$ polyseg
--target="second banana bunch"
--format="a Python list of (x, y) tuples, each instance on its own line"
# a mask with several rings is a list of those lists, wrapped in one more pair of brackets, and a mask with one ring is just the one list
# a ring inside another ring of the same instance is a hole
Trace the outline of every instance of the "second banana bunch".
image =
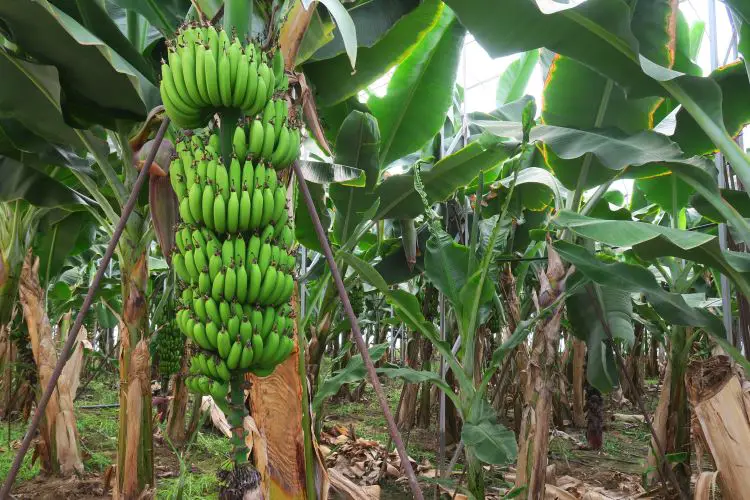
[(191, 132), (176, 139), (176, 154), (170, 166), (170, 180), (178, 198), (182, 223), (178, 226), (175, 236), (177, 251), (172, 257), (174, 268), (182, 283), (180, 306), (175, 318), (179, 329), (199, 347), (201, 352), (191, 358), (190, 375), (186, 382), (191, 390), (212, 396), (220, 402), (225, 400), (232, 371), (251, 371), (260, 376), (270, 375), (277, 364), (286, 359), (294, 348), (292, 337), (294, 320), (289, 302), (294, 290), (295, 245), (293, 228), (288, 217), (285, 188), (279, 182), (275, 169), (265, 165), (263, 156), (250, 151), (251, 144), (246, 139), (243, 123), (237, 125), (229, 169), (219, 154), (219, 136), (214, 132)]

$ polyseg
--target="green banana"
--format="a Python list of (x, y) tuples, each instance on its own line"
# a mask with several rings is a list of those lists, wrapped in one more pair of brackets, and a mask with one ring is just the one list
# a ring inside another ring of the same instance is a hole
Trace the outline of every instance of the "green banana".
[(267, 99), (267, 84), (258, 74), (258, 78), (255, 96), (252, 103), (248, 109), (245, 115), (252, 116), (258, 113), (263, 107)]
[(212, 297), (207, 297), (205, 301), (205, 305), (206, 313), (208, 317), (214, 323), (220, 325), (223, 323), (220, 315), (219, 308), (216, 300)]
[(197, 78), (195, 51), (195, 43), (189, 43), (186, 47), (190, 49), (182, 54), (185, 54), (181, 61), (183, 74), (183, 79), (185, 83), (186, 89), (192, 101), (199, 107), (205, 106), (206, 103), (204, 103), (199, 91), (196, 78)]
[(170, 103), (172, 108), (180, 113), (188, 116), (197, 114), (196, 110), (193, 106), (182, 99), (176, 86), (172, 70), (168, 64), (162, 64), (161, 69), (161, 78), (160, 91), (163, 101), (166, 94), (166, 98)]
[(278, 349), (280, 340), (279, 334), (276, 332), (271, 332), (265, 340), (264, 338), (264, 349), (263, 354), (261, 358), (256, 361), (262, 367), (268, 367), (270, 363), (268, 362), (274, 359)]
[(206, 83), (205, 72), (205, 65), (206, 47), (200, 43), (195, 46), (195, 78), (199, 95), (200, 95), (202, 105), (207, 106), (211, 105), (211, 102)]
[(260, 155), (264, 139), (264, 128), (262, 123), (258, 120), (251, 120), (249, 135), (248, 152), (251, 156), (256, 157)]
[(248, 341), (244, 341), (244, 345), (240, 359), (239, 364), (239, 368), (244, 371), (248, 370), (252, 364), (254, 353), (252, 348), (252, 344)]
[(203, 190), (201, 202), (201, 207), (202, 219), (205, 225), (210, 229), (214, 229), (213, 207), (215, 198), (215, 193), (211, 183), (207, 183)]
[(226, 359), (226, 364), (229, 369), (232, 370), (236, 369), (239, 363), (241, 355), (242, 349), (242, 345), (239, 339), (236, 339), (231, 348), (230, 352)]
[(258, 258), (261, 244), (261, 239), (255, 234), (251, 236), (249, 241), (247, 245), (247, 251), (246, 264), (256, 263)]
[(294, 347), (294, 341), (289, 337), (283, 336), (280, 340), (280, 344), (277, 351), (277, 355), (271, 361), (273, 365), (277, 365), (284, 361), (288, 358), (292, 351)]
[(238, 39), (235, 36), (228, 50), (228, 55), (230, 66), (230, 81), (234, 87), (235, 83), (236, 85), (239, 63), (242, 53), (242, 49)]
[(247, 343), (251, 339), (253, 331), (252, 325), (247, 316), (244, 316), (239, 329), (240, 336), (243, 342), (243, 343)]
[(216, 370), (219, 377), (222, 381), (227, 382), (231, 379), (231, 375), (227, 366), (223, 359), (216, 359), (215, 362)]
[(267, 304), (272, 293), (275, 289), (277, 281), (278, 273), (276, 269), (272, 266), (269, 266), (265, 273), (264, 272), (263, 280), (258, 298), (258, 302), (262, 304)]
[(226, 167), (222, 162), (218, 162), (216, 169), (216, 178), (217, 194), (221, 194), (225, 201), (228, 201), (230, 193), (230, 180), (229, 173)]
[(235, 338), (238, 334), (239, 336), (241, 322), (240, 318), (236, 315), (232, 315), (229, 319), (227, 326), (228, 332), (231, 338)]
[(168, 56), (169, 66), (172, 71), (172, 75), (178, 94), (186, 104), (192, 106), (193, 111), (197, 111), (200, 107), (199, 103), (195, 102), (188, 91), (184, 78), (184, 73), (182, 67), (182, 58), (178, 50), (170, 50)]
[(273, 238), (275, 228), (271, 225), (265, 227), (263, 231), (261, 232), (260, 239), (261, 243), (270, 243)]
[(199, 322), (195, 322), (193, 328), (193, 335), (194, 339), (199, 346), (205, 349), (210, 350), (211, 346), (206, 336), (205, 331), (205, 327), (203, 323)]
[(278, 240), (281, 245), (287, 250), (289, 250), (293, 244), (293, 236), (291, 228), (287, 225), (283, 225)]
[(259, 334), (254, 334), (251, 340), (252, 347), (254, 354), (253, 360), (253, 364), (257, 364), (257, 361), (263, 356), (264, 352), (264, 343), (262, 338)]
[(242, 190), (248, 190), (252, 188), (254, 173), (254, 168), (252, 162), (248, 156), (244, 163), (242, 171)]
[(209, 378), (215, 380), (219, 378), (215, 362), (214, 356), (206, 356), (206, 362), (208, 369), (209, 373), (207, 374)]
[(250, 229), (256, 230), (260, 227), (260, 223), (263, 209), (263, 195), (262, 190), (258, 189), (254, 189), (252, 193), (250, 214), (249, 225)]
[(187, 224), (194, 224), (195, 220), (192, 216), (189, 205), (189, 201), (187, 197), (182, 199), (179, 206), (179, 210), (180, 216), (183, 222)]
[(253, 332), (260, 335), (262, 331), (263, 319), (263, 313), (257, 305), (251, 312), (251, 317), (250, 321), (252, 326)]
[(265, 105), (261, 119), (262, 124), (265, 126), (269, 123), (271, 123), (274, 118), (276, 113), (275, 102), (274, 100), (269, 100)]
[(233, 81), (235, 86), (233, 90), (232, 103), (234, 107), (241, 107), (245, 96), (248, 80), (247, 76), (249, 69), (248, 60), (246, 54), (242, 54), (238, 63), (237, 73)]
[(206, 272), (200, 272), (198, 280), (198, 289), (201, 294), (208, 294), (210, 290), (211, 286), (211, 282), (209, 274)]
[(258, 263), (261, 273), (265, 278), (265, 274), (268, 268), (271, 263), (271, 258), (272, 248), (270, 243), (265, 243), (261, 245), (258, 257)]
[(235, 298), (236, 288), (236, 275), (233, 264), (232, 266), (226, 268), (225, 274), (224, 285), (224, 300), (230, 301)]
[(216, 349), (221, 357), (226, 360), (228, 355), (229, 357), (229, 352), (232, 348), (232, 342), (231, 338), (226, 330), (222, 329), (219, 333), (216, 338)]
[(204, 68), (205, 82), (210, 104), (215, 107), (221, 106), (221, 95), (219, 90), (217, 61), (214, 55), (213, 48), (204, 58)]
[(273, 166), (280, 165), (283, 159), (285, 159), (288, 155), (289, 149), (291, 146), (291, 134), (285, 124), (281, 129), (279, 136), (278, 143), (270, 157), (270, 161)]
[(276, 168), (280, 168), (284, 167), (292, 162), (298, 155), (301, 142), (301, 134), (299, 129), (295, 128), (290, 131), (290, 146), (286, 157), (280, 161), (278, 165), (275, 165)]
[(271, 221), (272, 214), (273, 214), (275, 205), (274, 200), (274, 193), (268, 188), (263, 188), (263, 204), (260, 222), (260, 226), (263, 227), (267, 226)]
[(220, 316), (222, 325), (227, 325), (232, 313), (231, 308), (229, 303), (225, 301), (221, 301), (219, 305)]
[(272, 329), (276, 318), (276, 310), (271, 306), (267, 306), (263, 312), (263, 321), (261, 327), (261, 336), (265, 339)]
[(217, 233), (225, 233), (227, 228), (226, 219), (226, 206), (224, 198), (221, 195), (217, 194), (214, 199), (213, 208), (213, 215), (214, 227)]
[(232, 190), (227, 205), (226, 228), (228, 232), (233, 234), (237, 232), (239, 225), (239, 198), (236, 190)]
[(281, 296), (285, 289), (286, 277), (287, 275), (281, 271), (277, 271), (277, 275), (276, 284), (268, 299), (268, 304), (275, 304), (279, 303)]
[(229, 49), (231, 42), (227, 33), (226, 29), (219, 30), (219, 45), (218, 49), (219, 51), (219, 55), (221, 55), (222, 51), (225, 51)]
[(239, 214), (238, 227), (240, 231), (246, 231), (250, 228), (250, 223), (252, 204), (250, 193), (247, 189), (243, 189), (240, 196), (239, 205)]
[(256, 166), (255, 169), (253, 181), (253, 185), (255, 189), (263, 189), (265, 185), (265, 181), (267, 174), (267, 169), (263, 162), (259, 162)]
[(192, 280), (197, 280), (199, 276), (199, 272), (195, 265), (193, 257), (193, 249), (187, 251), (184, 255), (185, 259), (185, 266)]
[(233, 263), (234, 255), (234, 238), (227, 238), (222, 245), (221, 250), (221, 254), (223, 266), (228, 267)]
[(183, 173), (181, 161), (176, 159), (171, 161), (169, 170), (170, 182), (172, 186), (175, 193), (180, 200), (184, 198), (186, 193), (186, 188)]
[(270, 159), (272, 154), (275, 143), (275, 136), (273, 132), (273, 124), (269, 123), (264, 125), (264, 138), (260, 154), (264, 158)]
[(287, 226), (287, 221), (289, 216), (289, 212), (285, 208), (282, 213), (279, 219), (272, 227), (272, 236), (274, 239), (278, 239), (282, 232), (283, 228)]
[(251, 263), (249, 269), (249, 280), (248, 294), (247, 298), (248, 302), (252, 303), (256, 302), (259, 296), (262, 282), (262, 274), (259, 265), (256, 263)]
[(275, 191), (278, 185), (278, 177), (275, 170), (272, 168), (267, 168), (265, 174), (265, 186), (274, 191)]
[(242, 167), (239, 161), (235, 155), (230, 162), (229, 175), (229, 180), (230, 190), (240, 191), (241, 187), (242, 173)]
[(236, 266), (244, 266), (245, 261), (246, 257), (246, 244), (244, 239), (240, 234), (234, 239), (233, 252), (233, 256), (234, 262)]
[(293, 293), (295, 283), (292, 274), (284, 274), (284, 282), (281, 293), (275, 302), (277, 305), (287, 301), (290, 299)]
[(211, 296), (214, 300), (218, 302), (222, 299), (224, 291), (224, 286), (225, 276), (223, 272), (220, 272), (215, 278), (212, 283), (212, 287)]
[(246, 157), (247, 151), (247, 145), (245, 137), (245, 131), (244, 127), (240, 123), (235, 129), (233, 136), (232, 142), (233, 146), (233, 150), (237, 157), (242, 158)]
[(179, 278), (185, 282), (190, 282), (191, 278), (189, 273), (185, 265), (184, 256), (178, 253), (172, 256), (172, 261), (175, 271)]
[(212, 348), (215, 349), (217, 348), (217, 343), (219, 328), (217, 324), (213, 322), (208, 322), (205, 326), (205, 331), (207, 339)]
[(279, 138), (282, 128), (286, 126), (287, 114), (287, 103), (285, 99), (281, 98), (274, 100), (275, 113), (274, 120), (274, 133), (275, 137)]
[(220, 271), (223, 265), (222, 260), (220, 255), (215, 254), (210, 257), (208, 266), (209, 272), (209, 277), (212, 281)]
[(219, 91), (221, 98), (221, 104), (225, 107), (230, 107), (232, 98), (231, 86), (230, 62), (226, 49), (219, 54), (218, 69), (218, 75)]
[(251, 115), (250, 110), (256, 97), (258, 81), (257, 67), (257, 63), (253, 58), (249, 58), (247, 81), (246, 87), (243, 99), (240, 107), (245, 115)]

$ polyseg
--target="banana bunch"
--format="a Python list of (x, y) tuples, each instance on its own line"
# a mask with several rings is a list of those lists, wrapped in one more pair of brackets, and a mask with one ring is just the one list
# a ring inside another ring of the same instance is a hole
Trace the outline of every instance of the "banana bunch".
[(181, 334), (174, 320), (162, 328), (155, 336), (151, 344), (151, 346), (158, 360), (158, 372), (164, 376), (169, 376), (179, 371), (182, 356), (184, 348), (184, 338)]
[(294, 232), (287, 209), (286, 188), (280, 183), (274, 168), (267, 167), (262, 153), (256, 156), (244, 150), (245, 161), (238, 161), (239, 139), (234, 140), (232, 156), (227, 169), (219, 151), (219, 139), (216, 134), (190, 133), (176, 140), (176, 154), (170, 165), (170, 180), (178, 198), (182, 221), (175, 230), (176, 250), (172, 262), (182, 285), (176, 315), (177, 328), (201, 349), (191, 360), (190, 375), (186, 382), (191, 390), (225, 401), (231, 373), (251, 371), (261, 376), (269, 375), (277, 364), (285, 360), (294, 348), (293, 334), (294, 320), (289, 301), (295, 288), (294, 269), (296, 264)]
[(167, 61), (162, 61), (160, 91), (166, 111), (172, 120), (182, 128), (191, 129), (203, 127), (210, 116), (219, 109), (238, 108), (248, 117), (261, 111), (276, 90), (287, 91), (289, 83), (284, 71), (284, 63), (280, 50), (271, 57), (254, 43), (244, 44), (235, 36), (230, 37), (226, 30), (207, 24), (192, 23), (181, 27), (175, 39), (169, 43)]

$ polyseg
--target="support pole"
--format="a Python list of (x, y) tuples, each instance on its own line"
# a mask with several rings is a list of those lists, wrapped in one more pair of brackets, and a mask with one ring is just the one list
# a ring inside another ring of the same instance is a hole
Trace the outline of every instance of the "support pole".
[(7, 477), (0, 493), (0, 500), (7, 500), (10, 496), (10, 491), (36, 431), (44, 414), (47, 405), (55, 388), (64, 366), (68, 360), (85, 317), (91, 307), (93, 299), (103, 277), (125, 227), (138, 199), (140, 191), (148, 176), (149, 167), (153, 162), (167, 130), (170, 120), (165, 116), (155, 138), (153, 145), (135, 183), (128, 199), (122, 210), (121, 215), (105, 253), (99, 264), (98, 269), (61, 352), (53, 372), (39, 402), (22, 443), (15, 456)]
[(413, 469), (409, 461), (407, 453), (381, 385), (361, 332), (356, 315), (353, 310), (340, 273), (336, 264), (333, 254), (310, 193), (305, 181), (298, 161), (293, 162), (293, 168), (299, 184), (299, 188), (306, 205), (318, 238), (327, 261), (345, 312), (350, 322), (353, 336), (366, 368), (370, 380), (386, 420), (390, 435), (394, 442), (400, 458), (402, 467), (408, 479), (409, 485), (416, 500), (423, 500), (423, 496)]

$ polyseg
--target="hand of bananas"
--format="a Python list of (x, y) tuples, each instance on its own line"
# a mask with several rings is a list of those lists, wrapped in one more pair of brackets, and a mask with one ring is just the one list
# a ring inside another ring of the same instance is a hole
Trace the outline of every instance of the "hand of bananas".
[(175, 39), (169, 43), (167, 61), (163, 61), (160, 90), (163, 103), (169, 116), (179, 127), (188, 129), (204, 127), (211, 114), (222, 108), (239, 108), (247, 116), (252, 116), (260, 112), (276, 90), (288, 90), (288, 80), (283, 72), (283, 61), (280, 51), (276, 52), (269, 65), (269, 56), (253, 43), (243, 45), (236, 36), (231, 38), (225, 30), (206, 24), (193, 23), (180, 28)]
[(246, 116), (235, 125), (230, 151), (222, 151), (217, 133), (186, 131), (176, 142), (176, 155), (170, 163), (170, 180), (179, 202), (181, 221), (176, 233), (177, 252), (171, 258), (182, 285), (180, 304), (175, 318), (179, 329), (199, 346), (201, 351), (192, 357), (187, 385), (192, 390), (213, 396), (219, 402), (225, 401), (232, 372), (250, 371), (265, 377), (292, 353), (294, 319), (289, 301), (294, 291), (294, 232), (287, 207), (286, 188), (279, 181), (276, 172), (290, 163), (299, 155), (300, 129), (289, 124), (289, 105), (284, 93), (287, 85), (279, 50), (268, 67), (266, 55), (252, 44), (243, 48), (237, 39), (230, 41), (225, 31), (208, 26), (191, 25), (182, 29), (170, 50), (169, 63), (163, 65), (162, 95), (167, 113), (177, 124), (187, 128), (203, 127), (214, 112), (222, 108), (240, 108)]

